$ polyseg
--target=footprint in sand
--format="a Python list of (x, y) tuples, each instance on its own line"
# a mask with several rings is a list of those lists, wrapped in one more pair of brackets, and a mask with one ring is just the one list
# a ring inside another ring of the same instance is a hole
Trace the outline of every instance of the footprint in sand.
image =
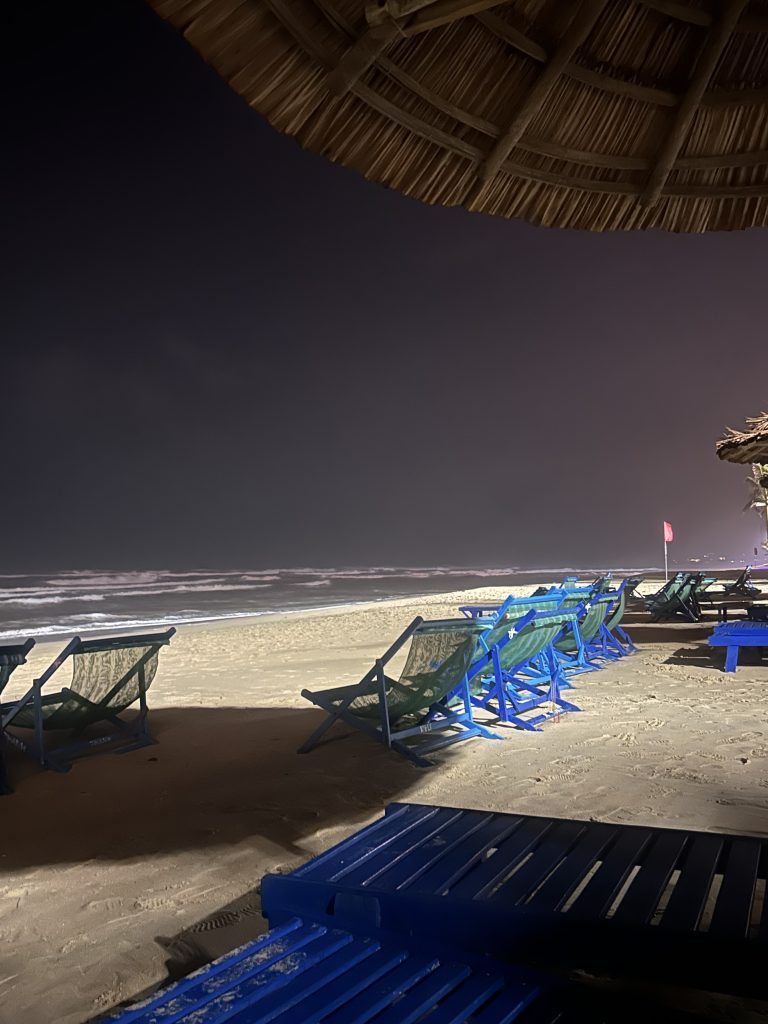
[(733, 744), (752, 741), (760, 739), (763, 737), (763, 733), (754, 731), (756, 732), (746, 732), (725, 738), (722, 742), (729, 744)]
[(124, 903), (124, 899), (117, 897), (88, 901), (82, 908), (89, 911), (105, 911), (110, 912), (121, 909)]

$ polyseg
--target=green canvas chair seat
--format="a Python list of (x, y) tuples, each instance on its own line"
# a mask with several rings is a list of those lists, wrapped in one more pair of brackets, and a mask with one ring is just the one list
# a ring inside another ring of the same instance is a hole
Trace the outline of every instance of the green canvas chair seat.
[[(592, 641), (598, 634), (601, 626), (604, 622), (609, 608), (609, 603), (606, 599), (602, 598), (592, 603), (587, 607), (583, 617), (577, 627), (582, 644), (586, 644)], [(578, 639), (573, 634), (568, 634), (556, 642), (555, 646), (557, 650), (569, 654), (576, 654), (579, 649)]]
[[(147, 692), (156, 674), (160, 649), (168, 644), (175, 631), (173, 627), (164, 633), (83, 640), (76, 636), (25, 694), (18, 700), (0, 705), (0, 739), (33, 758), (45, 767), (60, 771), (69, 770), (73, 759), (91, 749), (119, 742), (123, 751), (154, 742), (147, 729)], [(43, 686), (68, 660), (72, 666), (71, 684), (55, 693), (43, 694)], [(80, 738), (89, 727), (98, 723), (108, 723), (114, 729), (110, 734), (89, 740)], [(46, 741), (45, 734), (53, 730), (70, 732), (73, 742), (55, 746)], [(140, 713), (132, 723), (120, 719), (121, 713), (138, 701)], [(33, 731), (32, 738), (23, 734)]]
[[(319, 691), (302, 690), (302, 696), (327, 712), (328, 717), (299, 749), (300, 754), (312, 750), (334, 723), (342, 721), (366, 733), (420, 766), (427, 766), (432, 763), (425, 755), (450, 744), (477, 735), (495, 738), (492, 733), (474, 722), (468, 691), (458, 705), (449, 705), (449, 696), (462, 684), (476, 650), (479, 635), (487, 628), (477, 621), (469, 619), (425, 621), (418, 616), (357, 684), (326, 689)], [(404, 666), (397, 680), (385, 673), (385, 666), (409, 640), (411, 645)]]
[(701, 573), (679, 573), (674, 579), (670, 581), (656, 594), (645, 599), (646, 608), (651, 612), (652, 621), (658, 621), (666, 619), (673, 619), (679, 616), (695, 623), (701, 616), (701, 610), (696, 595), (697, 590), (703, 577)]
[[(558, 614), (555, 609), (536, 612), (536, 617), (511, 637), (507, 643), (499, 647), (498, 662), (503, 671), (510, 671), (521, 665), (529, 663), (554, 642), (567, 622), (573, 619), (573, 614), (564, 612)], [(492, 629), (490, 633), (482, 639), (483, 645), (490, 649), (499, 643), (508, 633), (515, 621), (506, 619)], [(470, 688), (477, 694), (483, 687), (483, 673), (470, 679)], [(484, 675), (491, 674), (489, 669)]]
[[(85, 650), (79, 650), (71, 656), (73, 670), (71, 686), (61, 689), (60, 694), (44, 697), (41, 706), (42, 724), (44, 729), (80, 732), (93, 722), (104, 720), (106, 711), (113, 715), (118, 715), (138, 700), (140, 695), (140, 670), (131, 671), (138, 662), (143, 659), (143, 686), (148, 690), (155, 676), (158, 665), (158, 652), (148, 645), (89, 651), (85, 642)], [(15, 728), (35, 728), (34, 704), (29, 704), (19, 710), (13, 721)]]
[(579, 707), (562, 699), (561, 689), (565, 681), (553, 647), (554, 643), (564, 630), (575, 623), (579, 610), (561, 608), (554, 611), (531, 610), (515, 621), (510, 621), (511, 609), (480, 640), (481, 653), (469, 671), (467, 679), (472, 702), (477, 707), (495, 714), (500, 722), (536, 732), (540, 724), (564, 711), (578, 711)]

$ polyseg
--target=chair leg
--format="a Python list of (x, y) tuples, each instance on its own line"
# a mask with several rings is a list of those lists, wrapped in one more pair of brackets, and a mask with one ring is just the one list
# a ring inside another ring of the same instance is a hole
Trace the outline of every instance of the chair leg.
[[(308, 738), (298, 749), (298, 753), (306, 753), (315, 747), (324, 734), (338, 721), (343, 720), (341, 715), (338, 711), (328, 712), (328, 717)], [(308, 691), (304, 691), (302, 695), (307, 696)]]

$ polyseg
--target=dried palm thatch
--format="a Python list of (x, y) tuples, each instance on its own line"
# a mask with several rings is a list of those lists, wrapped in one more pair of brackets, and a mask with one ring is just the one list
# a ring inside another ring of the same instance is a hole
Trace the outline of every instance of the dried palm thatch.
[(763, 413), (758, 417), (746, 419), (747, 429), (743, 431), (729, 429), (725, 436), (716, 442), (716, 448), (719, 458), (728, 461), (741, 464), (754, 463), (768, 463), (768, 413)]
[(543, 224), (595, 230), (658, 228), (685, 233), (768, 225), (768, 0), (373, 0), (148, 0), (160, 15), (171, 22), (232, 87), (281, 131), (296, 137), (305, 147), (425, 202), (466, 208)]

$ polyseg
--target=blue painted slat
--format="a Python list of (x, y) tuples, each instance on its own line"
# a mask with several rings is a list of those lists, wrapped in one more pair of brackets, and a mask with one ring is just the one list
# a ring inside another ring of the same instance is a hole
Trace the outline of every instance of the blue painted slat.
[(384, 887), (389, 891), (401, 888), (408, 888), (433, 866), (447, 856), (460, 844), (473, 837), (476, 831), (494, 817), (491, 813), (474, 811), (464, 813), (418, 847), (418, 857), (407, 856), (383, 871), (377, 878), (377, 887)]
[(273, 1018), (273, 1024), (295, 1024), (300, 1021), (304, 1024), (317, 1024), (331, 1012), (356, 999), (358, 995), (407, 959), (408, 953), (402, 949), (381, 949), (348, 970), (331, 982), (316, 995), (308, 996), (285, 1012)]
[(622, 834), (606, 856), (604, 861), (579, 895), (569, 912), (588, 919), (602, 918), (607, 912), (652, 837), (650, 829), (633, 828)]
[(305, 925), (298, 919), (293, 919), (280, 927), (273, 929), (260, 938), (166, 988), (158, 995), (119, 1013), (120, 1024), (172, 1024), (188, 1011), (201, 1005), (219, 989), (224, 990), (259, 967), (268, 965), (285, 956), (287, 951), (296, 950), (326, 934), (327, 929), (319, 925)]
[(455, 990), (440, 1002), (440, 1004), (428, 1017), (429, 1024), (464, 1024), (474, 1014), (490, 1001), (503, 987), (505, 980), (500, 974), (485, 974), (476, 971)]
[(520, 902), (530, 895), (536, 888), (567, 855), (577, 840), (586, 830), (586, 826), (582, 823), (568, 821), (556, 825), (548, 832), (530, 860), (496, 891), (493, 898), (511, 904)]
[(507, 986), (472, 1018), (472, 1024), (510, 1024), (539, 996), (539, 991), (533, 986)]
[[(322, 1003), (325, 997), (324, 987), (341, 978), (345, 978), (352, 968), (367, 961), (379, 948), (377, 943), (370, 939), (361, 939), (350, 937), (351, 941), (331, 955), (313, 963), (306, 962), (298, 972), (291, 971), (292, 960), (290, 956), (282, 963), (269, 968), (258, 978), (254, 979), (256, 983), (248, 993), (238, 993), (238, 1014), (244, 1022), (256, 1021), (260, 1024), (269, 1024), (277, 1018), (294, 1011), (294, 1020), (298, 1019), (295, 1014), (296, 1005), (310, 998)], [(212, 1018), (210, 1024), (218, 1024), (230, 1018), (231, 1005), (226, 1008), (226, 1016)], [(260, 979), (271, 973), (275, 976), (267, 986)], [(238, 1017), (233, 1017), (232, 1024), (238, 1024)]]
[(294, 876), (309, 879), (320, 878), (324, 880), (343, 877), (344, 872), (374, 855), (395, 839), (416, 827), (421, 821), (433, 817), (439, 808), (425, 805), (400, 805), (396, 809), (336, 846), (317, 856), (293, 872)]
[(425, 1014), (451, 992), (456, 990), (470, 975), (470, 968), (464, 964), (449, 963), (440, 965), (428, 975), (412, 986), (405, 998), (376, 1017), (376, 1024), (414, 1024), (423, 1018)]
[(614, 920), (627, 924), (645, 924), (649, 922), (670, 879), (679, 861), (687, 841), (686, 833), (665, 832), (656, 838), (641, 867), (614, 914)]
[(448, 892), (479, 863), (486, 857), (488, 850), (498, 848), (523, 822), (524, 818), (505, 814), (501, 815), (495, 814), (489, 822), (478, 829), (446, 853), (446, 856), (437, 862), (408, 886), (408, 893), (429, 893), (440, 894)]
[[(180, 1024), (218, 1024), (231, 1018), (235, 1010), (241, 1011), (295, 980), (300, 974), (321, 962), (330, 960), (334, 955), (352, 943), (353, 938), (349, 933), (338, 931), (329, 931), (326, 935), (297, 951), (287, 951), (281, 958), (265, 967), (259, 966), (247, 977), (223, 991), (207, 993), (203, 984), (201, 994), (204, 998), (195, 1009), (185, 1010), (182, 1015), (170, 1018)], [(161, 1016), (149, 1016), (145, 1024), (167, 1024), (169, 1018)], [(173, 1003), (168, 1006), (173, 1009)]]
[(559, 911), (616, 837), (618, 829), (604, 824), (596, 824), (589, 827), (586, 833), (582, 835), (574, 848), (535, 894), (527, 905), (529, 908), (544, 911)]
[(392, 838), (385, 848), (378, 850), (363, 862), (354, 867), (335, 873), (331, 880), (347, 886), (372, 886), (378, 877), (402, 859), (409, 856), (421, 856), (421, 850), (426, 842), (439, 833), (454, 821), (462, 816), (462, 812), (448, 808), (439, 808), (437, 812), (407, 832)]
[(734, 839), (731, 843), (723, 873), (723, 878), (709, 928), (709, 933), (729, 937), (745, 937), (749, 927), (753, 898), (758, 870), (762, 843), (756, 839)]
[(426, 957), (412, 957), (372, 985), (350, 1004), (340, 1008), (325, 1018), (322, 1024), (365, 1024), (389, 1006), (418, 982), (439, 966), (439, 960), (435, 957), (431, 958)]
[(498, 847), (495, 853), (479, 864), (455, 885), (451, 889), (450, 895), (459, 898), (485, 898), (492, 892), (493, 888), (511, 874), (512, 870), (542, 838), (552, 826), (550, 819), (528, 819), (503, 842)]
[(675, 886), (658, 927), (668, 930), (693, 931), (697, 929), (707, 898), (723, 846), (723, 839), (715, 835), (699, 835), (691, 838), (680, 876)]

